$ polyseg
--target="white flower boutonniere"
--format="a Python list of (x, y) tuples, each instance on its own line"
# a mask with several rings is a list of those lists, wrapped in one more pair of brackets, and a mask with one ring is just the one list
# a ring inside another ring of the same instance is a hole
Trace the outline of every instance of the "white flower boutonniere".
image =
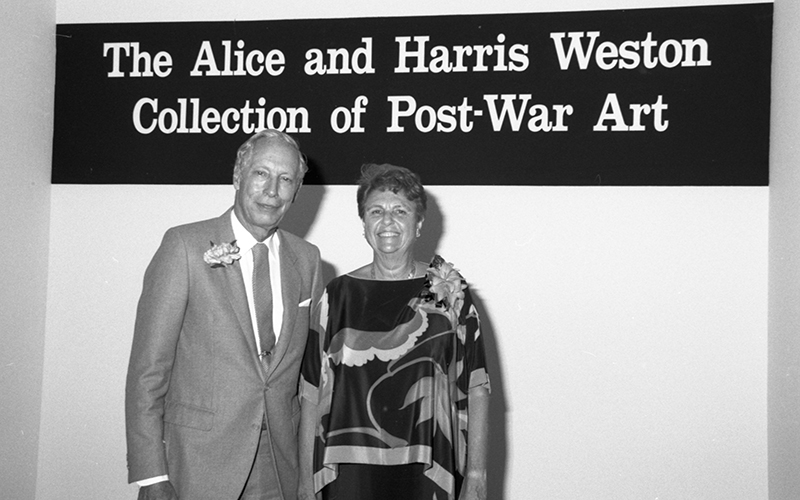
[(215, 245), (213, 241), (210, 242), (211, 248), (204, 253), (203, 260), (213, 268), (219, 267), (223, 267), (234, 264), (233, 263), (241, 258), (239, 247), (236, 244), (236, 240), (232, 241), (233, 242)]

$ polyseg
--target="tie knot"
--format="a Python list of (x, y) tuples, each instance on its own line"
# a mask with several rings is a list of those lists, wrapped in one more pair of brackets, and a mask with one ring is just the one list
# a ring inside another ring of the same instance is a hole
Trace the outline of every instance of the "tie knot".
[(259, 261), (268, 257), (269, 253), (269, 249), (264, 242), (257, 242), (253, 247), (252, 251), (255, 261)]

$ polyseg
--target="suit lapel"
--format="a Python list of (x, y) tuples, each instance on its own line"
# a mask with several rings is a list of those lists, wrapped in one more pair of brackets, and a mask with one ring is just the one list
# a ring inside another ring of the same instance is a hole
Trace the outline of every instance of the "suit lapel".
[[(244, 336), (249, 356), (260, 368), (260, 362), (257, 355), (257, 348), (255, 342), (255, 337), (246, 294), (241, 266), (238, 260), (233, 265), (228, 267), (225, 274), (227, 291), (226, 295), (239, 323), (240, 330)], [(218, 243), (225, 242), (230, 242), (234, 240), (233, 230), (231, 224), (231, 211), (230, 209), (218, 219), (219, 223)], [(259, 368), (259, 374), (264, 372)]]

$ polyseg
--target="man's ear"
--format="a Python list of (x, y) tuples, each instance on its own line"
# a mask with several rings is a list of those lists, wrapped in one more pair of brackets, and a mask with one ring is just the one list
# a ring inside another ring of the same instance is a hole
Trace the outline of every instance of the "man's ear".
[(294, 203), (296, 199), (299, 192), (303, 185), (303, 182), (301, 178), (298, 185), (298, 186), (296, 189), (292, 199), (292, 203)]
[(240, 190), (239, 189), (240, 173), (240, 169), (234, 169), (233, 178), (233, 186), (236, 191)]

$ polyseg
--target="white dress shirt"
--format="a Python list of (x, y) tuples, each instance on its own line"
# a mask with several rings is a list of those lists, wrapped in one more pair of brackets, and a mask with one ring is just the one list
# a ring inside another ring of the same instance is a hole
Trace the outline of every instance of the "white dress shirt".
[[(254, 263), (252, 248), (259, 242), (244, 228), (232, 210), (231, 215), (234, 236), (241, 255), (240, 263), (250, 314), (255, 336), (257, 351), (261, 352), (259, 335), (253, 296), (252, 276)], [(277, 342), (279, 338), (282, 325), (283, 310), (281, 281), (280, 276), (280, 239), (274, 233), (262, 242), (269, 248), (269, 255), (270, 277), (273, 307), (272, 314), (273, 329)]]

